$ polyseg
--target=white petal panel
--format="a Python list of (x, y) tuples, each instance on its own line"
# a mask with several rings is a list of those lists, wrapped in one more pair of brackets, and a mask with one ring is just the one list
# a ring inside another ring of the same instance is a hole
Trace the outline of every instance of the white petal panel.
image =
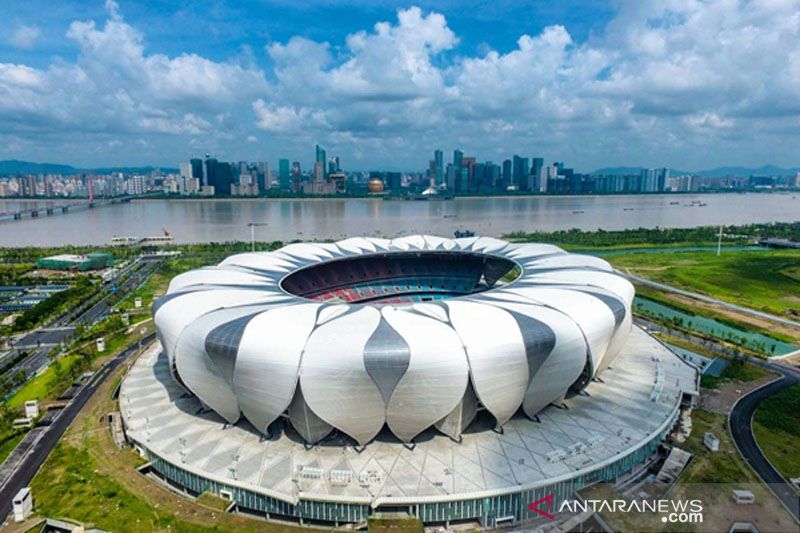
[(248, 323), (241, 340), (233, 380), (234, 390), (238, 396), (242, 412), (253, 425), (262, 432), (266, 432), (267, 426), (285, 411), (293, 398), (299, 373), (301, 356), (307, 340), (315, 324), (320, 303), (299, 303), (264, 312), (255, 317)]
[(206, 337), (211, 330), (230, 321), (258, 312), (259, 306), (245, 306), (209, 312), (199, 317), (190, 323), (180, 334), (175, 349), (175, 365), (183, 383), (208, 406), (230, 423), (234, 423), (239, 417), (239, 408), (237, 399), (221, 368), (214, 363), (206, 352)]
[(479, 303), (455, 300), (447, 302), (450, 320), (464, 345), (476, 394), (488, 411), (496, 418), (498, 425), (504, 425), (521, 405), (527, 389), (529, 372), (523, 337), (518, 322), (507, 312), (499, 308)]
[(334, 254), (315, 244), (299, 243), (293, 243), (281, 248), (281, 252), (305, 261), (316, 261), (332, 259)]
[(198, 317), (214, 309), (243, 305), (258, 304), (271, 304), (288, 301), (284, 295), (272, 295), (260, 290), (248, 290), (218, 289), (216, 290), (190, 292), (170, 300), (159, 308), (154, 317), (154, 321), (160, 334), (163, 348), (168, 357), (171, 367), (173, 363), (174, 349), (178, 337), (184, 328)]
[(493, 299), (492, 303), (506, 310), (529, 318), (546, 325), (554, 334), (554, 344), (546, 343), (546, 352), (533, 354), (537, 365), (528, 384), (523, 403), (523, 409), (528, 416), (533, 416), (552, 402), (563, 396), (579, 376), (585, 365), (589, 353), (582, 331), (575, 322), (561, 312), (538, 305), (507, 300), (501, 297)]
[(392, 328), (403, 337), (410, 351), (410, 362), (408, 368), (396, 387), (386, 410), (386, 420), (393, 433), (402, 440), (408, 442), (421, 432), (449, 414), (463, 397), (468, 377), (468, 364), (459, 337), (451, 327), (437, 320), (408, 311), (385, 307), (381, 313)]
[(321, 419), (349, 435), (362, 445), (372, 440), (385, 422), (385, 407), (380, 391), (367, 372), (364, 361), (364, 347), (378, 325), (381, 313), (372, 307), (365, 306), (345, 314), (317, 327), (309, 337), (303, 356), (300, 381), (306, 403)]
[(375, 244), (362, 237), (356, 237), (335, 242), (340, 249), (356, 254), (368, 253), (376, 251)]
[(237, 266), (255, 269), (286, 272), (296, 267), (296, 263), (277, 257), (275, 254), (267, 252), (250, 252), (231, 256), (222, 261), (219, 266), (223, 267), (228, 265)]
[(569, 268), (596, 269), (610, 272), (614, 270), (608, 262), (598, 257), (585, 255), (571, 254), (565, 254), (561, 255), (555, 255), (543, 257), (532, 261), (526, 262), (526, 268), (535, 269), (564, 269)]
[(592, 296), (577, 291), (548, 287), (526, 286), (514, 287), (514, 292), (562, 312), (579, 325), (586, 339), (592, 358), (592, 365), (596, 373), (608, 348), (615, 329), (616, 322), (613, 314), (603, 302)]
[(168, 292), (173, 292), (194, 285), (210, 284), (217, 285), (251, 285), (255, 287), (271, 288), (275, 285), (273, 281), (252, 273), (247, 273), (215, 267), (209, 267), (190, 271), (180, 274), (172, 279), (169, 285)]

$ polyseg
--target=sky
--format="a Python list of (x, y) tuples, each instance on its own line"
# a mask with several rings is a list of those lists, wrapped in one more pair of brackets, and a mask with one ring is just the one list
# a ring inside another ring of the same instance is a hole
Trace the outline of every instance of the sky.
[(623, 165), (697, 170), (725, 165), (800, 165), (800, 0), (563, 0), (559, 1), (453, 0), (408, 3), (342, 0), (256, 0), (193, 2), (186, 0), (2, 0), (0, 10), (0, 158), (63, 163), (85, 168), (118, 165), (176, 165), (207, 152), (223, 160), (269, 161), (275, 168), (280, 157), (311, 164), (316, 142), (339, 157), (345, 170), (423, 170), (436, 149), (455, 150), (498, 163), (514, 154), (563, 161), (581, 171)]

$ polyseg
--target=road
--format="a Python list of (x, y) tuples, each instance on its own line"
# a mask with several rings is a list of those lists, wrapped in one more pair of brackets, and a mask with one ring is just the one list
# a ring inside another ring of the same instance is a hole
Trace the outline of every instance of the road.
[(753, 416), (759, 404), (765, 399), (793, 385), (800, 383), (800, 371), (781, 364), (769, 363), (764, 366), (781, 374), (781, 378), (771, 382), (739, 398), (731, 410), (729, 421), (729, 428), (733, 439), (740, 453), (774, 493), (796, 520), (800, 521), (800, 496), (787, 480), (776, 471), (763, 454), (756, 441), (752, 429)]
[(24, 372), (27, 379), (48, 363), (50, 350), (71, 335), (78, 325), (90, 325), (103, 318), (112, 310), (112, 305), (108, 301), (113, 293), (125, 294), (135, 290), (149, 279), (158, 267), (160, 262), (163, 258), (159, 256), (150, 255), (139, 257), (122, 269), (117, 274), (106, 286), (117, 288), (112, 292), (102, 289), (107, 292), (102, 298), (87, 309), (69, 313), (57, 319), (48, 328), (40, 328), (25, 335), (13, 346), (18, 350), (31, 350), (29, 355), (3, 373), (7, 376), (11, 376), (20, 371)]
[(681, 295), (708, 303), (720, 306), (728, 309), (771, 321), (792, 327), (796, 327), (800, 328), (800, 322), (730, 303), (719, 300), (702, 294), (689, 291), (661, 283), (623, 271), (617, 270), (616, 272), (633, 282), (658, 289), (664, 291)]
[(22, 488), (28, 486), (36, 473), (52, 450), (90, 398), (113, 371), (141, 346), (145, 346), (155, 340), (155, 334), (151, 334), (140, 342), (129, 347), (99, 369), (55, 419), (34, 447), (18, 466), (16, 470), (0, 489), (0, 520), (4, 521), (11, 511), (13, 496)]

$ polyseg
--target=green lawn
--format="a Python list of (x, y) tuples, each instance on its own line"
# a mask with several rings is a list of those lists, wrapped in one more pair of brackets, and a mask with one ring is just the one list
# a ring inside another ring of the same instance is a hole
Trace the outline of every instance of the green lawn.
[[(85, 448), (78, 448), (62, 441), (52, 451), (45, 464), (32, 483), (32, 489), (36, 499), (37, 513), (44, 516), (53, 517), (71, 518), (112, 531), (145, 531), (174, 529), (179, 523), (166, 513), (158, 513), (146, 503), (125, 490), (109, 476), (96, 472), (93, 459)], [(192, 527), (188, 524), (180, 523), (182, 531), (205, 531), (213, 528)], [(64, 516), (65, 510), (71, 510), (68, 517)]]
[(31, 379), (10, 398), (8, 399), (7, 404), (10, 407), (17, 407), (22, 405), (26, 401), (35, 399), (39, 401), (53, 397), (66, 389), (71, 381), (71, 377), (67, 379), (71, 372), (74, 366), (80, 364), (83, 355), (73, 354), (60, 358), (57, 363), (53, 363), (41, 373)]
[(787, 478), (793, 478), (800, 477), (800, 425), (800, 385), (794, 385), (763, 401), (756, 411), (754, 417), (754, 433), (757, 440), (764, 453), (776, 469)]
[(24, 437), (28, 430), (26, 429), (19, 429), (15, 430), (11, 429), (10, 432), (4, 433), (0, 438), (0, 464), (2, 464)]
[(742, 382), (753, 381), (769, 375), (771, 373), (759, 366), (753, 364), (741, 359), (727, 360), (728, 364), (719, 377), (704, 375), (701, 376), (701, 385), (706, 388), (717, 388), (722, 382), (734, 380)]
[(792, 311), (800, 313), (800, 250), (771, 250), (767, 251), (726, 251), (720, 256), (707, 252), (677, 252), (666, 254), (643, 253), (639, 254), (618, 255), (608, 258), (616, 267), (629, 269), (633, 272), (653, 280), (701, 293), (729, 302), (780, 315), (791, 315)]

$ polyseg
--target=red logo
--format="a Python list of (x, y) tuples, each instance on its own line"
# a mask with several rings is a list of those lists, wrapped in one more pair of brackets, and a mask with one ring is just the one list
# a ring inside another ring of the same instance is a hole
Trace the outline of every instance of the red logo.
[[(552, 493), (547, 496), (536, 501), (528, 505), (528, 509), (551, 520), (555, 517), (549, 512), (553, 506), (553, 502), (554, 494)], [(538, 506), (544, 502), (546, 503), (546, 510), (539, 509)]]

